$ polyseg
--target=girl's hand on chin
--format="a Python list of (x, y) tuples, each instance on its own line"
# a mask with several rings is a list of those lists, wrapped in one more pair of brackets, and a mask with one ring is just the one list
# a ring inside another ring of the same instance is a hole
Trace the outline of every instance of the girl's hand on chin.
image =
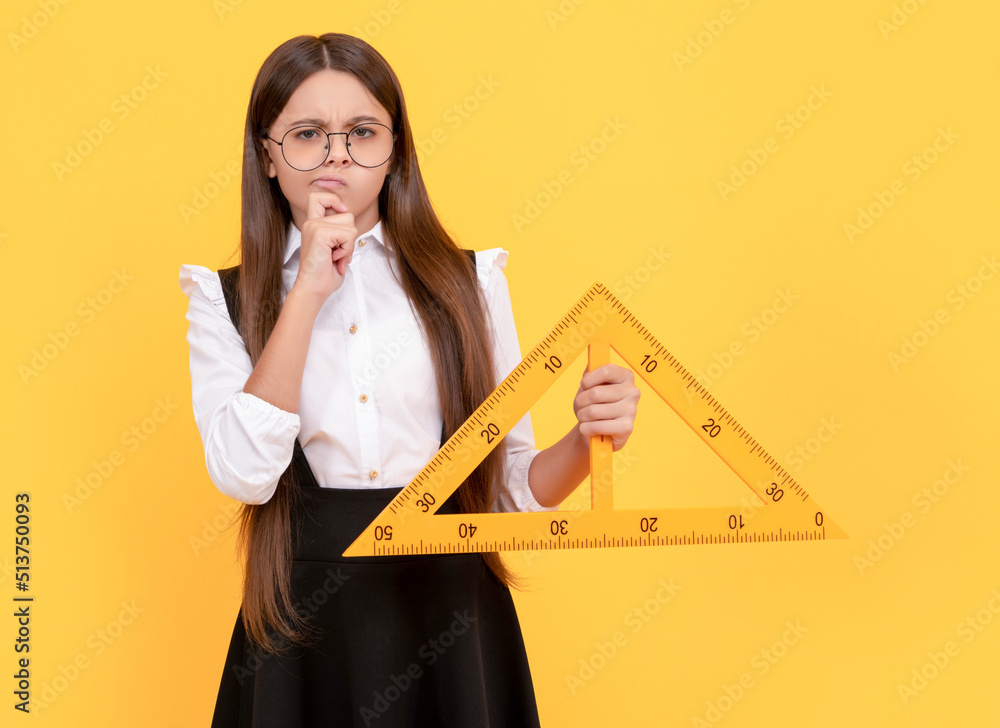
[(341, 197), (332, 191), (310, 192), (307, 210), (307, 217), (302, 226), (299, 270), (293, 287), (314, 296), (323, 302), (343, 284), (347, 266), (351, 260), (356, 239), (358, 235), (353, 214), (349, 212)]

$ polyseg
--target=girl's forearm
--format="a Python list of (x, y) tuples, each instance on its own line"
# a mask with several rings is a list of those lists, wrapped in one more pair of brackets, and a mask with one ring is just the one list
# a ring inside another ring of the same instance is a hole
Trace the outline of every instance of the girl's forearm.
[(561, 440), (539, 453), (533, 460), (529, 469), (529, 486), (536, 501), (541, 505), (547, 507), (557, 505), (570, 495), (589, 473), (589, 440), (580, 433), (577, 423)]
[(274, 328), (254, 369), (242, 390), (254, 395), (287, 412), (297, 413), (299, 408), (304, 367), (315, 319), (319, 309), (315, 300), (306, 295), (300, 295), (294, 287), (287, 295)]

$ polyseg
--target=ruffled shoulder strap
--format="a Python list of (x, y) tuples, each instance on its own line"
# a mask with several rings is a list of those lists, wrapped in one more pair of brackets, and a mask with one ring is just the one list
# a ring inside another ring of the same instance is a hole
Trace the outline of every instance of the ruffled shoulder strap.
[(191, 264), (185, 264), (180, 266), (179, 281), (180, 287), (186, 296), (190, 297), (196, 289), (200, 290), (206, 299), (221, 307), (224, 297), (217, 272), (201, 265)]
[(508, 252), (502, 248), (494, 248), (475, 252), (475, 258), (477, 277), (484, 291), (488, 290), (488, 285), (493, 273), (493, 268), (496, 267), (502, 272), (506, 265), (508, 257)]

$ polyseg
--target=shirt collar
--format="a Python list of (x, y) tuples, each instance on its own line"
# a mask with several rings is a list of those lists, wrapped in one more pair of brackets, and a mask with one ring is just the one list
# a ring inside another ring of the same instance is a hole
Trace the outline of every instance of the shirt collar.
[[(283, 265), (288, 263), (297, 250), (301, 248), (301, 230), (292, 222), (290, 222), (288, 235), (286, 241)], [(358, 236), (358, 241), (366, 239), (385, 245), (381, 223), (380, 219), (368, 232)]]

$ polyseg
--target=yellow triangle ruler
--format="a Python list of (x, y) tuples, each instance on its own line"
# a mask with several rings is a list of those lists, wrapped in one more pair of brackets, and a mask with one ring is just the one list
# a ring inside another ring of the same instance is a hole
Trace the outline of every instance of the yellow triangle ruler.
[[(536, 346), (344, 553), (344, 557), (578, 548), (818, 540), (848, 538), (844, 531), (781, 466), (638, 321), (601, 283), (595, 283), (540, 344)], [(591, 510), (502, 513), (439, 514), (434, 513), (584, 349), (588, 346), (590, 369), (610, 361), (611, 347), (749, 487), (753, 494), (740, 505), (727, 507), (615, 509), (613, 499), (612, 447), (610, 438), (591, 437)]]

